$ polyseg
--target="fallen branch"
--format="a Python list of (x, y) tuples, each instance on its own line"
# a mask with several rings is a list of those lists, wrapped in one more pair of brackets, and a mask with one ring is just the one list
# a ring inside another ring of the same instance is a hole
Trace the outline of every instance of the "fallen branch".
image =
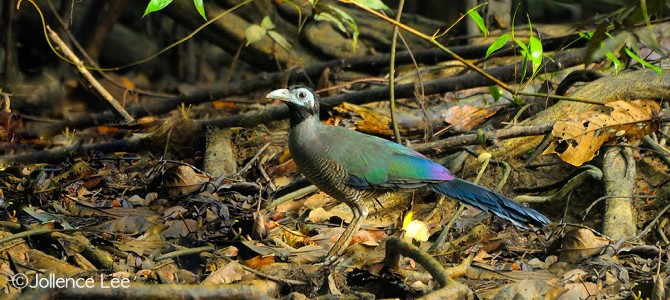
[[(270, 108), (260, 112), (251, 112), (226, 118), (204, 121), (204, 124), (222, 127), (249, 127), (288, 117), (288, 109), (284, 106)], [(471, 88), (492, 85), (493, 83), (483, 76), (477, 73), (470, 73), (462, 75), (427, 81), (424, 85), (424, 91), (427, 95), (449, 92)], [(356, 104), (363, 104), (378, 101), (388, 100), (388, 86), (381, 87), (352, 93), (339, 95), (322, 99), (322, 108), (338, 105), (345, 102)], [(557, 54), (546, 66), (546, 72), (553, 72), (583, 63), (583, 59), (586, 49), (575, 49), (571, 51)], [(504, 82), (514, 82), (522, 69), (520, 63), (485, 70), (486, 72)], [(396, 85), (395, 92), (396, 98), (410, 98), (415, 96), (417, 89), (414, 83)]]
[[(194, 105), (232, 96), (248, 94), (255, 91), (264, 90), (289, 83), (304, 82), (315, 82), (325, 68), (337, 68), (367, 72), (380, 66), (386, 66), (391, 55), (386, 54), (374, 56), (348, 59), (338, 59), (300, 69), (271, 73), (253, 79), (240, 81), (228, 84), (218, 83), (208, 88), (158, 101), (128, 106), (127, 111), (136, 118), (169, 112), (181, 104)], [(62, 132), (65, 128), (80, 129), (113, 122), (119, 120), (111, 111), (92, 114), (88, 113), (74, 116), (70, 119), (18, 131), (15, 133), (24, 137), (50, 136)], [(491, 85), (483, 76), (476, 74), (465, 74), (426, 82), (425, 95), (441, 93), (472, 87)], [(261, 113), (254, 112), (223, 119), (218, 126), (223, 127), (245, 126), (249, 127), (269, 121), (282, 119), (288, 117), (285, 108), (276, 113), (271, 108)], [(328, 105), (336, 105), (345, 101), (359, 104), (385, 100), (388, 96), (388, 86), (366, 91), (326, 98), (324, 103)], [(552, 60), (547, 62), (546, 72), (552, 72), (583, 63), (585, 48), (558, 53)], [(505, 82), (513, 82), (519, 75), (520, 65), (514, 64), (502, 67), (488, 69), (491, 75)], [(432, 50), (426, 50), (415, 53), (416, 63), (431, 64), (452, 59), (452, 56)], [(478, 58), (484, 55), (488, 45), (480, 46), (454, 47), (452, 51), (464, 58)], [(401, 98), (414, 97), (415, 84), (396, 85), (396, 97)], [(398, 65), (412, 63), (411, 55), (407, 52), (397, 53), (396, 61)], [(547, 44), (558, 48), (558, 40)], [(259, 116), (258, 121), (252, 116)]]
[[(33, 163), (37, 162), (48, 163), (55, 163), (78, 157), (84, 156), (91, 152), (107, 153), (124, 151), (129, 152), (139, 151), (141, 149), (146, 149), (146, 145), (153, 141), (160, 141), (160, 136), (154, 136), (134, 137), (124, 140), (88, 145), (77, 144), (67, 147), (62, 147), (31, 153), (7, 156), (0, 156), (0, 164), (19, 163)], [(487, 144), (492, 144), (498, 141), (527, 136), (542, 135), (551, 132), (554, 121), (546, 124), (531, 126), (515, 126), (510, 128), (487, 132), (482, 136), (475, 134), (467, 134), (456, 136), (433, 142), (413, 145), (412, 148), (421, 152), (440, 152), (448, 148), (459, 146), (480, 144), (482, 140)], [(272, 117), (276, 117), (282, 113), (281, 107), (272, 107), (264, 112), (263, 118), (267, 121)], [(656, 119), (660, 122), (670, 122), (670, 111), (662, 111)], [(206, 120), (208, 121), (192, 122), (192, 126), (199, 126), (210, 124), (217, 120)], [(183, 122), (179, 122), (184, 126), (189, 126)], [(249, 113), (244, 116), (253, 117)], [(219, 120), (230, 119), (230, 118), (219, 119)]]
[(433, 293), (439, 293), (445, 299), (459, 299), (472, 298), (472, 291), (466, 286), (451, 279), (448, 272), (444, 269), (436, 259), (427, 253), (422, 251), (415, 246), (406, 243), (395, 237), (389, 237), (386, 242), (386, 255), (384, 259), (385, 264), (392, 270), (397, 272), (401, 272), (400, 263), (400, 255), (408, 257), (414, 260), (429, 272), (440, 288)]

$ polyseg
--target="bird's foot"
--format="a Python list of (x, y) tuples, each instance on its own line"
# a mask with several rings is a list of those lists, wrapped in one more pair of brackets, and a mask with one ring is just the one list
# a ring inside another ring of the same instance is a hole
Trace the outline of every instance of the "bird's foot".
[(321, 262), (316, 263), (316, 265), (321, 266), (331, 267), (336, 265), (341, 261), (342, 257), (337, 255), (331, 255), (330, 253), (324, 257)]
[(329, 250), (325, 256), (323, 257), (321, 262), (317, 263), (317, 265), (324, 266), (332, 266), (337, 265), (338, 260), (341, 260), (343, 254), (345, 249), (342, 246), (342, 236)]

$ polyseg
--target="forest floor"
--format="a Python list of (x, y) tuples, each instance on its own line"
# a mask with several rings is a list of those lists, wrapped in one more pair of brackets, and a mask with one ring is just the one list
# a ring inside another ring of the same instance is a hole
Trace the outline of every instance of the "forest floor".
[[(489, 44), (453, 47), (471, 64), (486, 65), (485, 71), (472, 71), (463, 60), (442, 59), (434, 48), (416, 52), (421, 65), (412, 65), (409, 52), (398, 53), (405, 66), (397, 71), (396, 118), (402, 143), (446, 166), (457, 176), (495, 190), (537, 210), (553, 221), (546, 229), (523, 230), (502, 219), (423, 190), (392, 193), (365, 203), (371, 213), (343, 255), (334, 263), (323, 265), (323, 258), (352, 218), (351, 210), (304, 181), (287, 151), (288, 126), (286, 106), (264, 99), (268, 91), (295, 83), (315, 86), (322, 97), (322, 121), (393, 140), (386, 73), (387, 56), (372, 54), (329, 60), (280, 72), (261, 72), (248, 57), (224, 79), (217, 65), (187, 60), (194, 53), (222, 54), (220, 49), (197, 39), (198, 48), (180, 48), (178, 64), (171, 57), (125, 72), (108, 72), (94, 78), (56, 56), (39, 71), (26, 72), (0, 91), (5, 100), (0, 123), (0, 250), (0, 283), (4, 299), (107, 298), (200, 299), (412, 298), (455, 299), (667, 299), (668, 263), (668, 153), (667, 99), (670, 94), (670, 75), (636, 63), (615, 75), (606, 59), (584, 65), (588, 45), (570, 42), (570, 50), (547, 38), (542, 67), (533, 71), (518, 54), (481, 60)], [(59, 33), (47, 33), (60, 52), (68, 45), (56, 41)], [(497, 78), (508, 90), (493, 87), (486, 74)], [(157, 76), (157, 72), (174, 68), (175, 74)]]

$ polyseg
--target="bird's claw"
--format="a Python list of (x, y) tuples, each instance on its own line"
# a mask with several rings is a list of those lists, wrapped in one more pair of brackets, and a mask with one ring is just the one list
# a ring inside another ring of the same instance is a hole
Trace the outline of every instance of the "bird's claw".
[(321, 266), (325, 266), (329, 267), (333, 265), (338, 260), (337, 257), (328, 255), (329, 256), (325, 256), (321, 262), (316, 263), (316, 265)]

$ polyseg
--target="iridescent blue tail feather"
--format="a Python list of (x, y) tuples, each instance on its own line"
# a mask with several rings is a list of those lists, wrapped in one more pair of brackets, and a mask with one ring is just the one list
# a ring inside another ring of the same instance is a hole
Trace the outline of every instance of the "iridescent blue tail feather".
[(520, 227), (530, 229), (530, 225), (538, 227), (544, 227), (551, 223), (549, 219), (540, 213), (532, 209), (514, 201), (504, 196), (477, 185), (461, 179), (455, 179), (429, 185), (433, 190), (467, 204), (485, 212), (488, 212), (507, 220)]

